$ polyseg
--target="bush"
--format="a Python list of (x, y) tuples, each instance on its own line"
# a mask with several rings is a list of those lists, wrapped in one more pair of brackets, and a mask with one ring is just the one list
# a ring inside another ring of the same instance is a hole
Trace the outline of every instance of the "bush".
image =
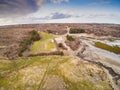
[(62, 52), (62, 51), (58, 54), (62, 56), (65, 54)]
[(47, 30), (48, 33), (52, 33), (52, 31), (51, 30)]
[(37, 31), (33, 30), (32, 32), (31, 30), (31, 39), (30, 37), (31, 41), (36, 41), (40, 39), (39, 33)]
[(75, 41), (75, 38), (71, 37), (73, 36), (68, 35), (66, 36), (67, 40), (71, 41)]
[(58, 47), (63, 47), (63, 45), (64, 44), (60, 43), (59, 42)]
[(83, 29), (70, 29), (69, 33), (85, 33), (85, 30)]

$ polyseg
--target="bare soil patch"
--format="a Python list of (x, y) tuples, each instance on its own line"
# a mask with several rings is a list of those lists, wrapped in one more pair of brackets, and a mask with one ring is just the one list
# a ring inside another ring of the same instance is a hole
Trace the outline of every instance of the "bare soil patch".
[(67, 46), (69, 46), (73, 51), (74, 49), (74, 51), (78, 49), (80, 44), (80, 41), (72, 41), (66, 40), (65, 42)]

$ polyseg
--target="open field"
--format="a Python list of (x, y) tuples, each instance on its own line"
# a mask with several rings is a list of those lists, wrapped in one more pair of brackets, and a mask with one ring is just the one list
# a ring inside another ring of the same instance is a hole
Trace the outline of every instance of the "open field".
[[(28, 24), (30, 25), (26, 25), (6, 26), (0, 27), (0, 90), (111, 90), (114, 88), (115, 90), (119, 90), (120, 82), (120, 72), (119, 53), (118, 55), (105, 50), (103, 50), (94, 46), (96, 41), (97, 42), (102, 41), (103, 43), (105, 42), (109, 42), (114, 43), (117, 39), (118, 43), (120, 39), (120, 25), (108, 24)], [(38, 38), (40, 34), (40, 40), (38, 41), (31, 41), (30, 32), (33, 30), (37, 31)], [(69, 31), (71, 28), (76, 29), (84, 29), (85, 33), (81, 34), (77, 33), (78, 34), (70, 34)], [(27, 47), (23, 53), (23, 56), (17, 56), (21, 46), (22, 46), (24, 51), (24, 47), (25, 48), (23, 43), (24, 41), (27, 43)], [(79, 41), (79, 43), (76, 43), (66, 38), (67, 34)], [(58, 56), (62, 54), (56, 54), (57, 52), (53, 52), (55, 51), (61, 51), (63, 54), (63, 56)], [(60, 44), (65, 48), (59, 47), (58, 48), (59, 45)], [(66, 43), (66, 40), (69, 40), (69, 44)], [(69, 46), (71, 46), (76, 49), (74, 50)], [(56, 53), (55, 54), (51, 54), (52, 52)], [(56, 41), (54, 41), (54, 38), (56, 38)], [(32, 42), (33, 43), (29, 43), (29, 41)], [(54, 55), (59, 55), (57, 56), (52, 56)], [(45, 55), (46, 56), (41, 56), (41, 55)], [(104, 67), (108, 67), (109, 68), (104, 68)], [(94, 63), (97, 62), (98, 64)]]
[(31, 54), (35, 54), (43, 52), (50, 52), (58, 50), (57, 49), (53, 39), (59, 36), (51, 34), (49, 34), (44, 32), (40, 32), (40, 36), (43, 38), (41, 40), (34, 42), (31, 48)]
[(17, 90), (24, 90), (28, 89), (33, 90), (74, 90), (97, 90), (112, 90), (111, 86), (109, 85), (109, 81), (107, 80), (107, 76), (103, 69), (98, 66), (88, 62), (80, 60), (76, 57), (72, 57), (50, 56), (46, 56), (42, 57), (35, 57), (27, 58), (17, 61), (13, 61), (15, 62), (0, 60), (0, 90), (12, 90), (10, 89)]

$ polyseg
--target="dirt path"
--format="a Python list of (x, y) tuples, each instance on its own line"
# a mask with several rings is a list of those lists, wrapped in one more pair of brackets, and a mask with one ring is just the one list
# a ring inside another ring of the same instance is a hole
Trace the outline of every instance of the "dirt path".
[(44, 84), (47, 74), (49, 71), (50, 62), (49, 62), (46, 68), (46, 71), (45, 71), (43, 76), (41, 82), (40, 82), (38, 87), (37, 90), (42, 90), (42, 88)]

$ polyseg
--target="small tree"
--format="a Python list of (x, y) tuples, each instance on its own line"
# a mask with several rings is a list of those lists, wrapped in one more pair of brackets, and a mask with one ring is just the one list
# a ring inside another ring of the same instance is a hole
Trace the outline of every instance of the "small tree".
[(31, 39), (32, 41), (36, 41), (40, 39), (39, 33), (37, 31), (33, 30), (32, 32), (31, 30)]
[(48, 33), (52, 33), (52, 31), (51, 30), (47, 30)]
[(73, 36), (68, 35), (66, 36), (67, 40), (71, 41), (75, 41), (75, 38), (71, 37)]
[(65, 54), (61, 51), (60, 54), (62, 56)]
[(63, 47), (63, 45), (64, 44), (60, 43), (59, 42), (58, 47)]

